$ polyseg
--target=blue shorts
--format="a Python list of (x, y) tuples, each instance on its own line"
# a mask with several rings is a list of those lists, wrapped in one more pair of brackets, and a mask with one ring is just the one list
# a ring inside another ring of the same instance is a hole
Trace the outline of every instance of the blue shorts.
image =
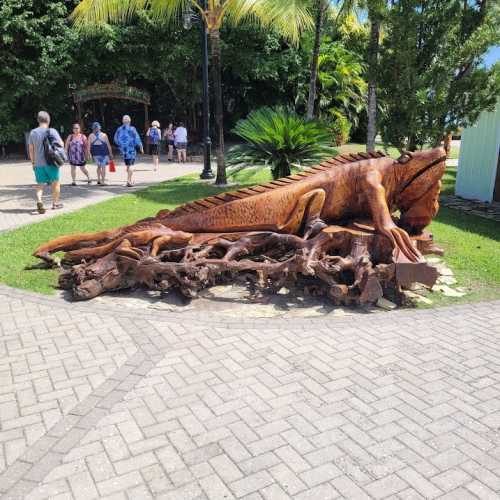
[(109, 156), (105, 155), (107, 156), (95, 156), (93, 157), (98, 167), (104, 167), (108, 165), (109, 163)]
[(60, 179), (60, 168), (56, 166), (52, 165), (44, 165), (42, 166), (35, 166), (34, 170), (35, 174), (36, 182), (39, 184), (50, 184), (54, 182), (58, 182)]

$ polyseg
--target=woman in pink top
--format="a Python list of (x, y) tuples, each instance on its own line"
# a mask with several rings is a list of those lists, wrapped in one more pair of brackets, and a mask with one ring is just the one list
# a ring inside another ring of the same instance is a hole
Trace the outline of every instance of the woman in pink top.
[(86, 167), (87, 151), (87, 139), (85, 135), (81, 133), (80, 124), (76, 123), (73, 126), (73, 133), (68, 136), (66, 140), (65, 147), (71, 167), (72, 185), (76, 187), (76, 168), (79, 167), (82, 172), (87, 178), (87, 183), (91, 184), (89, 173)]

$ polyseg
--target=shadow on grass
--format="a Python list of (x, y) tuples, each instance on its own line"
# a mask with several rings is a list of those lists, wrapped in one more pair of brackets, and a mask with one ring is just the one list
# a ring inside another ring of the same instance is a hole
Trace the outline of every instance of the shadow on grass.
[(495, 221), (476, 216), (452, 209), (441, 207), (435, 220), (440, 223), (455, 227), (460, 230), (479, 235), (494, 241), (500, 241), (500, 223)]

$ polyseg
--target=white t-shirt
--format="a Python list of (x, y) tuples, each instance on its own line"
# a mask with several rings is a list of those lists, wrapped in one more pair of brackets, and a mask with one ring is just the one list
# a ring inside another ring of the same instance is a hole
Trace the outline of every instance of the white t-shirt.
[(187, 143), (187, 129), (184, 127), (177, 127), (174, 133), (174, 139), (176, 143)]

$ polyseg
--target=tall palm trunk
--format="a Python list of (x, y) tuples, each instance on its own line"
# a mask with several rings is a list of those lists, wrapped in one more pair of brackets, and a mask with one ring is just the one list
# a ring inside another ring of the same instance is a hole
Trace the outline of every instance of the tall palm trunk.
[(227, 183), (225, 163), (224, 152), (224, 139), (223, 116), (223, 101), (222, 90), (221, 67), (221, 58), (220, 35), (220, 30), (216, 28), (209, 31), (211, 47), (212, 69), (212, 74), (215, 96), (215, 116), (217, 140), (216, 142), (217, 166), (216, 185), (223, 185)]
[(367, 139), (366, 150), (370, 152), (375, 150), (375, 140), (377, 131), (377, 127), (376, 123), (377, 119), (377, 98), (376, 94), (378, 63), (379, 46), (380, 30), (380, 19), (377, 15), (373, 15), (370, 20), (371, 24), (370, 31), (369, 49), (368, 58), (368, 95), (367, 112), (368, 116), (367, 133)]
[(325, 0), (317, 0), (317, 11), (315, 23), (315, 36), (310, 69), (309, 91), (306, 115), (306, 119), (310, 120), (314, 118), (314, 110), (316, 98), (316, 93), (318, 69), (318, 62), (321, 42), (321, 38), (325, 12), (326, 12), (327, 4)]

